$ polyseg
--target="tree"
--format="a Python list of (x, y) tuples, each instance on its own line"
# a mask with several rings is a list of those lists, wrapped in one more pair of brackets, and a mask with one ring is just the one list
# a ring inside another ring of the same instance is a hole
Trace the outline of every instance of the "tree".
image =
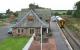
[(55, 12), (54, 15), (56, 16), (61, 15), (57, 12)]
[(80, 10), (75, 10), (73, 14), (73, 17), (80, 17)]
[(14, 12), (13, 15), (15, 15), (17, 17), (18, 16), (18, 12)]
[(72, 10), (68, 10), (66, 14), (68, 15), (72, 15)]
[(0, 13), (0, 19), (8, 18), (5, 16), (7, 15), (5, 15), (2, 13)]
[(35, 7), (34, 4), (29, 4), (29, 8), (32, 9), (36, 8)]
[(6, 14), (9, 14), (10, 13), (10, 9), (8, 9), (7, 11), (6, 9)]
[(67, 13), (63, 13), (60, 15), (65, 15)]
[(7, 10), (6, 11), (6, 16), (8, 17), (13, 14), (15, 13), (9, 9)]
[(29, 9), (34, 9), (32, 10), (37, 9), (45, 9), (43, 7), (39, 7), (38, 5), (33, 4), (29, 4)]
[(74, 10), (73, 17), (80, 17), (80, 1), (78, 1), (75, 5), (76, 10)]
[(4, 14), (0, 13), (0, 19), (2, 19), (2, 15)]
[(80, 10), (80, 1), (79, 1), (75, 4), (75, 8), (78, 10)]

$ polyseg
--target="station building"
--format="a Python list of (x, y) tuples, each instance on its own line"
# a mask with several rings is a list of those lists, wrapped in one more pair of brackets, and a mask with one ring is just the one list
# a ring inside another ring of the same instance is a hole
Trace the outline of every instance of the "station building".
[[(48, 33), (49, 25), (49, 24), (44, 21), (41, 20), (37, 14), (37, 12), (36, 14), (33, 10), (28, 10), (30, 11), (23, 13), (25, 15), (20, 15), (24, 17), (19, 17), (22, 19), (18, 19), (20, 20), (16, 22), (16, 23), (12, 28), (12, 35), (15, 36), (20, 36), (18, 35), (25, 36), (31, 36), (34, 32), (36, 34), (40, 34), (41, 28), (42, 26), (42, 33)], [(21, 11), (20, 13), (22, 13)], [(24, 12), (24, 11), (23, 10), (23, 12)]]
[[(51, 15), (51, 9), (47, 8), (43, 8), (45, 9), (35, 9), (35, 11), (39, 17), (40, 18), (43, 20), (45, 20), (45, 21), (50, 19)], [(27, 12), (28, 14), (29, 9), (21, 9), (21, 11), (18, 11), (18, 17), (23, 17)]]

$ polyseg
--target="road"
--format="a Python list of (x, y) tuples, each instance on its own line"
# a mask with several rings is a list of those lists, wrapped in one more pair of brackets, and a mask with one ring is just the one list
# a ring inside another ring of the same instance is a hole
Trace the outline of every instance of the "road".
[(57, 50), (69, 50), (68, 46), (62, 35), (62, 33), (58, 26), (56, 22), (50, 22), (50, 27), (55, 39), (56, 43)]
[(5, 27), (0, 27), (0, 41), (6, 38), (7, 36), (8, 38), (8, 32), (7, 34), (8, 30), (8, 26), (3, 26)]

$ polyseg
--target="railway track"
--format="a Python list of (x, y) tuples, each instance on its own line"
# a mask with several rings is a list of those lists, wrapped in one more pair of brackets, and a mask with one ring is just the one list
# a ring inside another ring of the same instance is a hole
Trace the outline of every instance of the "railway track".
[[(67, 42), (69, 42), (69, 45), (68, 45), (69, 48), (73, 48), (69, 50), (80, 50), (80, 43), (79, 43), (79, 40), (77, 38), (75, 38), (75, 36), (73, 34), (75, 34), (69, 30), (67, 27), (64, 27), (64, 23), (65, 23), (64, 19), (59, 16), (56, 17), (58, 21), (57, 21), (58, 26), (61, 27), (60, 29), (61, 29), (62, 32), (63, 34), (62, 35), (64, 36), (66, 42), (68, 44)], [(63, 28), (64, 27), (64, 28)], [(62, 28), (62, 29), (61, 28)], [(67, 40), (66, 40), (67, 39)], [(70, 47), (69, 46), (70, 46)]]
[(66, 38), (70, 44), (73, 50), (80, 50), (80, 44), (71, 33), (72, 32), (68, 32), (70, 31), (65, 28), (63, 29), (64, 28), (61, 29)]

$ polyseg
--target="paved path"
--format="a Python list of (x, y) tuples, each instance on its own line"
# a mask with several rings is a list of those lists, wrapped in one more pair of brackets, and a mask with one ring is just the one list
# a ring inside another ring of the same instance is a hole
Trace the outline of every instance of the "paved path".
[(8, 37), (8, 32), (7, 34), (8, 30), (8, 27), (0, 27), (0, 40), (2, 40), (7, 37)]
[(62, 33), (58, 27), (57, 23), (55, 22), (50, 22), (50, 26), (55, 38), (57, 49), (58, 50), (69, 50), (69, 49), (66, 42), (65, 41), (62, 35)]
[(31, 45), (29, 49), (30, 50), (41, 50), (41, 45), (39, 41), (36, 41), (34, 40)]
[[(53, 38), (49, 38), (47, 43), (42, 43), (42, 50), (56, 50), (56, 46), (54, 38), (52, 37)], [(40, 41), (37, 41), (35, 39), (29, 49), (30, 50), (41, 50), (41, 45)]]
[(50, 38), (49, 38), (47, 43), (43, 43), (42, 48), (42, 50), (57, 50), (55, 41), (53, 37), (52, 37)]

